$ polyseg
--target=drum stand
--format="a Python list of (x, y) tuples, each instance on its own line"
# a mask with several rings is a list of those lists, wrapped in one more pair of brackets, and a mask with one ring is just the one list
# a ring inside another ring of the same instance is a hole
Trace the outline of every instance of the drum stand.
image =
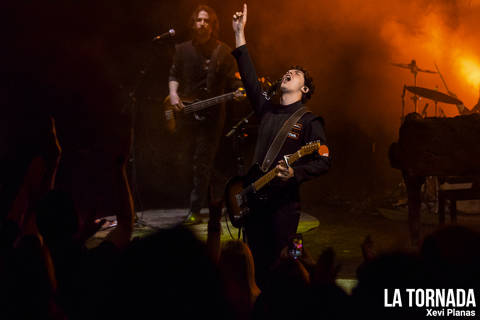
[[(419, 98), (418, 97), (415, 93), (414, 95), (411, 99), (413, 100), (414, 104), (414, 112), (417, 113), (417, 106)], [(417, 71), (415, 68), (412, 68), (411, 71), (414, 77), (414, 85), (416, 88), (417, 84), (417, 80), (416, 82), (418, 72)]]

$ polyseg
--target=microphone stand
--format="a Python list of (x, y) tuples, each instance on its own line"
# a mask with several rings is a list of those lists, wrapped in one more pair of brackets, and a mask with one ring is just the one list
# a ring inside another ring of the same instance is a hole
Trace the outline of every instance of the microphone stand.
[[(235, 156), (236, 160), (237, 174), (241, 176), (245, 175), (245, 168), (244, 157), (240, 149), (241, 143), (245, 141), (245, 139), (248, 135), (244, 133), (245, 127), (249, 122), (249, 118), (250, 118), (254, 115), (254, 111), (252, 111), (244, 117), (234, 125), (231, 129), (225, 136), (227, 138), (234, 137), (233, 144), (233, 152)], [(240, 227), (238, 231), (238, 239), (243, 238), (243, 242), (246, 242), (246, 233), (244, 227)]]
[(236, 123), (231, 129), (225, 136), (227, 138), (229, 138), (242, 126), (248, 123), (248, 119), (252, 116), (254, 115), (254, 111), (253, 111)]
[(138, 208), (141, 213), (141, 217), (137, 214), (137, 210), (135, 210), (135, 224), (143, 226), (147, 226), (146, 222), (143, 219), (143, 204), (138, 187), (137, 178), (136, 155), (136, 131), (137, 105), (138, 102), (137, 95), (138, 88), (142, 88), (153, 64), (155, 59), (154, 55), (152, 54), (145, 65), (138, 72), (139, 75), (129, 93), (130, 103), (129, 108), (131, 121), (130, 128), (131, 134), (130, 155), (128, 161), (130, 165), (130, 183), (132, 187), (132, 195), (134, 203), (134, 209), (136, 208), (136, 204), (138, 204)]
[[(151, 60), (146, 67), (139, 70), (138, 72), (140, 75), (137, 80), (134, 87), (129, 93), (130, 102), (129, 109), (131, 122), (130, 125), (130, 131), (131, 135), (130, 154), (128, 160), (130, 167), (130, 183), (132, 187), (132, 194), (134, 206), (135, 216), (135, 223), (144, 226), (147, 224), (143, 221), (143, 205), (139, 194), (138, 187), (137, 179), (136, 156), (136, 129), (137, 107), (137, 100), (136, 96), (138, 88), (142, 86), (146, 77), (147, 71), (152, 64)], [(139, 208), (142, 213), (142, 218), (137, 214), (136, 205), (137, 203)]]
[(244, 133), (245, 125), (249, 123), (249, 118), (254, 115), (254, 110), (247, 115), (235, 124), (231, 129), (225, 136), (227, 138), (234, 137), (233, 144), (233, 150), (236, 160), (237, 174), (241, 175), (245, 175), (245, 167), (244, 158), (242, 153), (240, 149), (241, 142), (243, 142), (246, 137)]

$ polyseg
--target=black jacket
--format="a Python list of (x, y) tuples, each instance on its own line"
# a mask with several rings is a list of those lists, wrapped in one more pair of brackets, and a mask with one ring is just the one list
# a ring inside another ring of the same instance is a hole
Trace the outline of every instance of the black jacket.
[[(237, 60), (239, 71), (249, 99), (256, 113), (260, 119), (260, 124), (254, 158), (253, 162), (262, 163), (268, 149), (277, 133), (283, 124), (298, 108), (302, 107), (301, 101), (286, 106), (271, 103), (266, 97), (260, 86), (254, 66), (246, 46), (246, 45), (236, 48), (232, 53)], [(323, 127), (323, 119), (311, 113), (306, 113), (297, 123), (289, 133), (286, 141), (274, 162), (272, 167), (287, 154), (292, 154), (309, 142), (316, 141), (326, 144), (326, 139)], [(288, 189), (283, 191), (298, 191), (299, 184), (325, 173), (330, 168), (330, 158), (315, 153), (301, 159), (293, 164), (294, 174), (295, 179), (292, 179), (286, 183), (282, 183), (277, 179), (271, 183), (273, 188)]]

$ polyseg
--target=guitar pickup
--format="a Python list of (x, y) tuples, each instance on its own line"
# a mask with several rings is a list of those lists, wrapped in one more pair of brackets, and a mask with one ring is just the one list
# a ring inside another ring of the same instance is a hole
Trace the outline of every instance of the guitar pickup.
[(170, 109), (165, 111), (165, 116), (166, 120), (172, 120), (174, 118), (174, 114), (172, 110)]
[(235, 197), (238, 207), (242, 207), (245, 202), (245, 199), (243, 195), (242, 194), (238, 194), (236, 195), (235, 196)]

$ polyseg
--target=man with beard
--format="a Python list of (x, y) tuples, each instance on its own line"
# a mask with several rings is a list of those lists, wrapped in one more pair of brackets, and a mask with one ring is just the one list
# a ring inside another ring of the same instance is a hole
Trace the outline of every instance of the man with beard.
[[(176, 111), (181, 111), (184, 107), (180, 97), (188, 97), (202, 100), (223, 94), (226, 90), (239, 87), (241, 83), (235, 79), (236, 65), (230, 53), (231, 49), (224, 43), (218, 40), (219, 24), (216, 14), (213, 9), (205, 5), (200, 5), (194, 11), (191, 18), (191, 26), (193, 35), (192, 40), (177, 45), (173, 63), (170, 70), (169, 85), (170, 103), (175, 106)], [(185, 117), (183, 126), (194, 143), (193, 160), (193, 189), (190, 195), (190, 211), (185, 221), (188, 225), (201, 222), (199, 214), (206, 198), (207, 189), (210, 179), (213, 163), (215, 157), (224, 123), (225, 115), (225, 105), (221, 104), (196, 113), (191, 116)]]

